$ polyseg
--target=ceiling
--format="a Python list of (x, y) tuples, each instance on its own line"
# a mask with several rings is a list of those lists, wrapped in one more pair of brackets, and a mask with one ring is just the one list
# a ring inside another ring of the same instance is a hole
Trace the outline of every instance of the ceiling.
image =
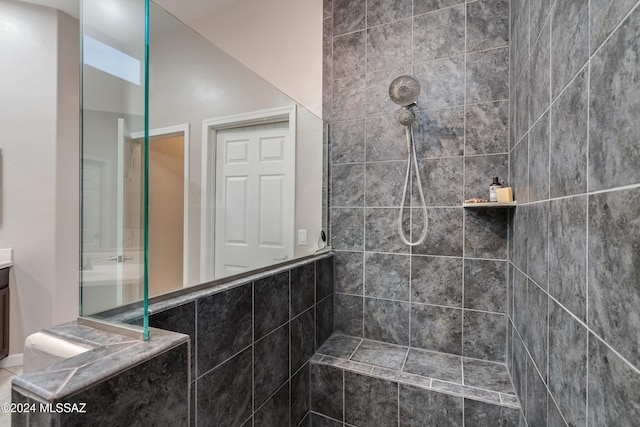
[[(169, 12), (184, 22), (213, 13), (220, 8), (237, 0), (156, 0), (155, 2)], [(20, 0), (26, 2), (46, 6), (58, 9), (68, 14), (77, 18), (79, 17), (79, 0)], [(103, 0), (106, 1), (116, 1), (114, 0)]]

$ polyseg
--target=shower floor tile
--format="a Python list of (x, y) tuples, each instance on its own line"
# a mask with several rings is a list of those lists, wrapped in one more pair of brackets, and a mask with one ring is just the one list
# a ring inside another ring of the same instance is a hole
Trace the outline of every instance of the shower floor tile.
[(312, 359), (312, 363), (334, 366), (345, 370), (395, 382), (433, 390), (444, 393), (519, 409), (520, 405), (507, 369), (505, 364), (396, 345), (343, 335), (334, 334), (317, 351)]

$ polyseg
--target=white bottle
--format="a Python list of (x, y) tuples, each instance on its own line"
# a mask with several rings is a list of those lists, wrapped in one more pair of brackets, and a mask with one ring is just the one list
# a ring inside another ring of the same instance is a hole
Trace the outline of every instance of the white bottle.
[(502, 186), (499, 181), (499, 177), (493, 177), (493, 182), (490, 186), (489, 198), (490, 202), (497, 202), (497, 189), (502, 187)]

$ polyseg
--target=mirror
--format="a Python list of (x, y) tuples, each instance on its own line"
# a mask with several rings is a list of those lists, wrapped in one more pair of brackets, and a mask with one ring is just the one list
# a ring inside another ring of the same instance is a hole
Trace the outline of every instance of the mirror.
[[(149, 11), (148, 148), (144, 137), (144, 72), (127, 69), (144, 63), (143, 27), (115, 16), (118, 24), (106, 22), (112, 17), (99, 8), (107, 2), (112, 12), (119, 7), (124, 11), (132, 8), (132, 2), (120, 1), (84, 2), (83, 131), (83, 193), (82, 262), (83, 315), (93, 314), (142, 300), (144, 245), (144, 188), (148, 185), (148, 282), (150, 297), (314, 254), (323, 228), (326, 234), (326, 180), (323, 173), (327, 148), (323, 121), (151, 1)], [(122, 75), (87, 62), (87, 49), (94, 40), (100, 43), (97, 47), (112, 53)], [(145, 147), (149, 152), (148, 181), (144, 183)]]

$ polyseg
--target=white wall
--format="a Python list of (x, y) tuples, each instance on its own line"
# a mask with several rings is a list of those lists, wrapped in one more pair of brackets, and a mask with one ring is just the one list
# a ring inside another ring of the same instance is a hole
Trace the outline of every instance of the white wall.
[(156, 0), (157, 3), (175, 15), (197, 31), (318, 116), (322, 118), (322, 44), (323, 0), (238, 0), (230, 2), (221, 2), (223, 6), (197, 14), (182, 6), (183, 0)]
[(43, 328), (77, 318), (78, 308), (78, 150), (79, 107), (78, 92), (79, 70), (77, 21), (57, 10), (9, 0), (0, 0), (0, 56), (4, 64), (0, 69), (0, 147), (2, 157), (2, 189), (0, 233), (0, 248), (13, 248), (14, 264), (10, 287), (10, 353), (21, 353), (26, 336)]

